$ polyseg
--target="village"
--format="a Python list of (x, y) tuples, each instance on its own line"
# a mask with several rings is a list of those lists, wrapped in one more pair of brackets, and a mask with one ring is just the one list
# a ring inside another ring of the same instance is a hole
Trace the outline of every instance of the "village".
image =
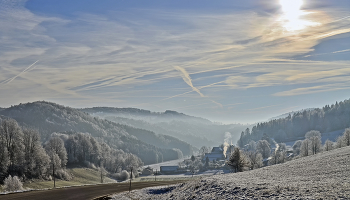
[(145, 166), (140, 173), (140, 177), (152, 177), (156, 179), (157, 175), (159, 180), (159, 178), (167, 178), (174, 177), (181, 178), (197, 176), (204, 175), (213, 175), (226, 173), (230, 173), (230, 167), (228, 166), (226, 161), (229, 159), (231, 152), (235, 146), (231, 145), (226, 147), (213, 147), (209, 153), (199, 153), (199, 155), (194, 155), (181, 159), (150, 165)]

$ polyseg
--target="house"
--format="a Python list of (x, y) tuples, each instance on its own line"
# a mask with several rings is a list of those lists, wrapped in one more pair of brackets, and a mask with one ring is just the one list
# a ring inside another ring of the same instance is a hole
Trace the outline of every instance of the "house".
[(204, 161), (208, 158), (210, 162), (211, 162), (215, 160), (220, 160), (225, 159), (225, 154), (224, 156), (223, 149), (220, 147), (213, 147), (212, 151), (210, 152), (212, 153), (206, 153), (204, 157)]
[(144, 168), (142, 172), (142, 175), (152, 175), (153, 173), (153, 169), (152, 168), (148, 166), (149, 167)]
[(163, 173), (173, 173), (178, 172), (178, 170), (179, 166), (160, 166), (160, 172)]

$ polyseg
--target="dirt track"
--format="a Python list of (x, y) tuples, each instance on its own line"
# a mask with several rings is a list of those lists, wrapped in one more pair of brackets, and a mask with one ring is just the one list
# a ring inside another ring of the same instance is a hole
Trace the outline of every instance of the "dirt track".
[[(10, 194), (4, 195), (0, 195), (0, 200), (24, 200), (22, 199), (31, 200), (83, 200), (94, 199), (106, 195), (120, 192), (129, 191), (129, 183), (114, 183), (112, 184), (107, 184), (95, 185), (76, 187), (64, 188), (48, 190), (38, 191), (34, 191), (19, 193)], [(132, 182), (132, 189), (139, 189), (147, 187), (176, 184), (185, 181), (159, 181), (155, 182), (154, 181), (150, 182)]]

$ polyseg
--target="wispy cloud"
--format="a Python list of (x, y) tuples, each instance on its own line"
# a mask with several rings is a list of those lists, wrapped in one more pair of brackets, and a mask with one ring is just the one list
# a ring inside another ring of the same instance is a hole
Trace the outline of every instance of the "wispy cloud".
[(185, 82), (187, 84), (191, 87), (193, 91), (197, 92), (201, 97), (205, 97), (200, 91), (200, 90), (193, 86), (191, 77), (190, 76), (187, 71), (183, 68), (178, 66), (173, 67), (180, 72), (181, 72), (181, 76), (182, 78)]

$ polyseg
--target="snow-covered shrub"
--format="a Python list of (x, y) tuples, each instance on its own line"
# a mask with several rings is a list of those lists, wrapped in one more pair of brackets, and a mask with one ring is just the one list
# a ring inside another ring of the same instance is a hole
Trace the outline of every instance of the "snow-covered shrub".
[(130, 175), (129, 174), (126, 170), (124, 170), (120, 173), (116, 173), (111, 175), (114, 179), (116, 179), (120, 181), (124, 181), (128, 179), (129, 179)]
[(71, 175), (65, 170), (61, 169), (57, 170), (55, 173), (56, 177), (62, 180), (64, 180), (68, 181), (72, 179)]
[(23, 190), (23, 185), (19, 178), (17, 176), (13, 176), (13, 178), (10, 174), (4, 181), (4, 190), (10, 192), (16, 191)]
[(92, 163), (88, 161), (84, 161), (85, 166), (92, 169), (97, 169), (96, 166)]

